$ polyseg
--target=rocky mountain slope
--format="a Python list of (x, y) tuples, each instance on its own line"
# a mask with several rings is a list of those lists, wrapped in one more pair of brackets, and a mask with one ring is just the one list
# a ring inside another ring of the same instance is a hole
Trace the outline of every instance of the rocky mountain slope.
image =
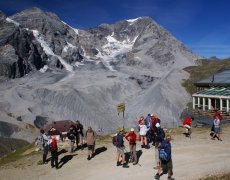
[[(0, 70), (1, 79), (9, 79), (0, 83), (0, 108), (27, 124), (40, 123), (37, 121), (47, 122), (64, 119), (79, 120), (86, 126), (91, 126), (96, 130), (100, 129), (105, 133), (110, 132), (123, 125), (127, 127), (136, 126), (136, 121), (139, 116), (150, 113), (157, 114), (162, 121), (162, 126), (173, 127), (178, 126), (180, 113), (188, 101), (190, 97), (181, 85), (182, 80), (188, 78), (188, 74), (181, 69), (185, 67), (197, 64), (199, 56), (196, 55), (161, 26), (148, 17), (141, 17), (129, 20), (123, 20), (111, 25), (105, 24), (85, 30), (75, 29), (62, 21), (54, 14), (45, 12), (37, 8), (32, 8), (6, 18), (2, 12), (0, 18)], [(125, 118), (117, 115), (116, 105), (121, 102), (126, 102)], [(0, 117), (0, 121), (6, 121), (15, 124), (14, 120), (7, 120)]]

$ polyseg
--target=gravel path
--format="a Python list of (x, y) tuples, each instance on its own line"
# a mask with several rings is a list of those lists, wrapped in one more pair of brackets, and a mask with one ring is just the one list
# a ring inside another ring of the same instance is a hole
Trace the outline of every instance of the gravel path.
[[(67, 152), (60, 155), (59, 160), (65, 160), (63, 166), (58, 170), (50, 168), (50, 164), (44, 165), (36, 165), (40, 158), (39, 155), (28, 156), (16, 162), (6, 165), (0, 169), (0, 180), (44, 180), (48, 179), (59, 180), (74, 180), (72, 179), (81, 180), (127, 180), (125, 179), (139, 180), (143, 179), (147, 180), (154, 179), (154, 174), (157, 172), (153, 169), (154, 163), (154, 148), (146, 149), (140, 149), (140, 142), (138, 142), (137, 147), (140, 156), (139, 165), (133, 166), (131, 163), (129, 168), (117, 167), (115, 157), (116, 151), (112, 144), (107, 142), (96, 145), (100, 153), (88, 162), (86, 152), (86, 150), (79, 150), (72, 154)], [(230, 143), (229, 139), (230, 135), (230, 127), (223, 127), (221, 136), (224, 141), (211, 140), (208, 133), (208, 129), (195, 128), (191, 139), (181, 136), (182, 129), (175, 130), (178, 132), (171, 132), (174, 139), (172, 142), (173, 160), (174, 166), (174, 178), (177, 180), (195, 180), (210, 174), (214, 174), (229, 171), (230, 167), (230, 156), (229, 152), (230, 148)], [(168, 179), (165, 174), (161, 179)]]

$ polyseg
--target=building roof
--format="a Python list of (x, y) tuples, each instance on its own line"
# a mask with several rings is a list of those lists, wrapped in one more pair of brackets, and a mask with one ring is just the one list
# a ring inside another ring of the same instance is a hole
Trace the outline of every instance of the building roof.
[(49, 124), (44, 128), (45, 132), (48, 132), (53, 128), (60, 132), (67, 132), (69, 129), (71, 125), (76, 125), (73, 121), (69, 120), (61, 120), (59, 121), (54, 121), (50, 124)]
[(226, 88), (227, 87), (214, 87), (216, 88), (212, 87), (214, 88), (206, 89), (202, 90), (197, 92), (193, 94), (193, 96), (206, 97), (220, 97), (230, 99), (230, 87)]
[(193, 83), (197, 86), (224, 86), (222, 87), (230, 86), (230, 68), (225, 68), (220, 70), (216, 73), (212, 75), (207, 78), (202, 80), (195, 83)]

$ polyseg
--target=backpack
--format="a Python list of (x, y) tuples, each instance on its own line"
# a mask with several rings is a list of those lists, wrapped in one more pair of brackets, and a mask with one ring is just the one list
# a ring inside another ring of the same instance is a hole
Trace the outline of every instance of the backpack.
[(118, 145), (117, 136), (118, 135), (114, 135), (112, 138), (112, 142), (114, 146), (117, 146)]
[(112, 138), (112, 142), (114, 146), (119, 147), (123, 144), (118, 140), (117, 134), (116, 136), (115, 134)]
[(166, 150), (167, 149), (167, 145), (165, 142), (164, 145), (160, 147), (159, 154), (159, 158), (164, 161), (168, 161), (170, 157), (169, 156), (169, 155)]
[(50, 143), (49, 147), (51, 152), (55, 151), (56, 149), (57, 151), (56, 140), (51, 140)]
[(147, 117), (145, 120), (145, 123), (148, 129), (151, 125), (151, 117)]

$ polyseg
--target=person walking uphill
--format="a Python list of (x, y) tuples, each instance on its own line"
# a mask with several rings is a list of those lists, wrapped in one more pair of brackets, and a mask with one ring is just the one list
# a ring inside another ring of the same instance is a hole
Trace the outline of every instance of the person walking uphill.
[(216, 116), (214, 120), (213, 121), (213, 128), (214, 134), (213, 132), (212, 140), (215, 140), (216, 137), (219, 141), (223, 141), (222, 140), (220, 137), (220, 127), (221, 121), (219, 117), (220, 116)]
[(129, 142), (130, 152), (130, 162), (133, 162), (133, 165), (136, 165), (137, 164), (137, 160), (136, 147), (136, 135), (134, 131), (134, 128), (131, 128), (130, 132), (125, 136), (126, 140)]
[(172, 139), (170, 135), (167, 135), (165, 140), (159, 145), (159, 155), (161, 168), (159, 168), (159, 169), (156, 175), (155, 174), (155, 179), (159, 180), (162, 175), (167, 173), (168, 175), (168, 180), (174, 180), (174, 178), (172, 178), (173, 172), (173, 167), (171, 151), (171, 144), (170, 142)]
[(57, 170), (58, 168), (58, 149), (57, 142), (55, 137), (52, 137), (52, 140), (50, 145), (51, 159), (51, 165), (52, 169), (54, 167), (56, 167)]
[(93, 155), (95, 148), (95, 142), (96, 138), (95, 133), (90, 126), (89, 128), (88, 126), (88, 131), (87, 129), (86, 134), (85, 136), (87, 144), (88, 150), (88, 155), (87, 160), (90, 160), (93, 156)]

